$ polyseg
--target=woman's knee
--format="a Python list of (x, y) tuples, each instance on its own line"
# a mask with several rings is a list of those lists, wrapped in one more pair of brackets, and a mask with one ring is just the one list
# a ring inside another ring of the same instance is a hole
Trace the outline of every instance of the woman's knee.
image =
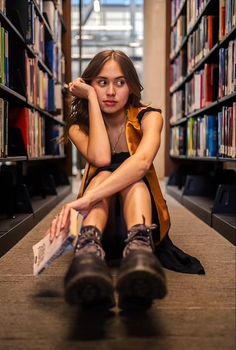
[(127, 194), (134, 193), (142, 191), (149, 192), (147, 186), (143, 180), (139, 180), (125, 188), (125, 189), (121, 191), (121, 194), (122, 198), (126, 197)]
[(91, 189), (95, 187), (100, 184), (111, 175), (111, 172), (107, 171), (102, 171), (100, 172), (91, 180), (87, 189)]

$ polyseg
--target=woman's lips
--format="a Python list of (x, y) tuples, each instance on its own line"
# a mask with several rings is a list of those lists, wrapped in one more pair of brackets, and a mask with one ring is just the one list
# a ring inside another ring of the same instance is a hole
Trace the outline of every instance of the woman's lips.
[(115, 101), (110, 100), (106, 100), (105, 102), (104, 100), (104, 104), (109, 107), (111, 107), (115, 106), (117, 102)]

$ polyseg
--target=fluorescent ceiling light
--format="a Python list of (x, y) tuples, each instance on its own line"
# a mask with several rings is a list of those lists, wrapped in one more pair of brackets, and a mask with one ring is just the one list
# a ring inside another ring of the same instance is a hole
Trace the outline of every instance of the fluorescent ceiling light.
[(82, 26), (82, 29), (86, 31), (86, 30), (89, 31), (129, 31), (133, 29), (132, 25), (126, 25), (118, 26), (112, 25), (84, 25), (86, 26)]
[(140, 46), (140, 43), (138, 42), (131, 42), (130, 41), (129, 46), (135, 48)]
[(100, 1), (98, 0), (94, 0), (93, 3), (93, 7), (95, 12), (100, 12), (101, 8), (100, 10)]

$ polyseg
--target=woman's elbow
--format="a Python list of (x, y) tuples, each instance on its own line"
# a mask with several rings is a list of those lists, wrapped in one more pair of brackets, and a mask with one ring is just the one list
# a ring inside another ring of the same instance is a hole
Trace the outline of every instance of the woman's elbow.
[(104, 157), (99, 157), (93, 160), (95, 161), (91, 162), (98, 168), (105, 167), (105, 166), (109, 166), (111, 163), (111, 155), (110, 157), (108, 156)]
[(140, 163), (140, 169), (143, 177), (147, 172), (148, 172), (152, 164), (152, 163), (153, 162), (148, 159), (144, 158), (140, 161), (139, 165)]

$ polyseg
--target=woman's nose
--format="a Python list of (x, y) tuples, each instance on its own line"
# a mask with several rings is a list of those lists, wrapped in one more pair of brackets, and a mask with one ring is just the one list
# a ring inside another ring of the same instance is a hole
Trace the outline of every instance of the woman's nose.
[(107, 88), (107, 94), (110, 95), (115, 95), (115, 89), (113, 83), (110, 83)]

